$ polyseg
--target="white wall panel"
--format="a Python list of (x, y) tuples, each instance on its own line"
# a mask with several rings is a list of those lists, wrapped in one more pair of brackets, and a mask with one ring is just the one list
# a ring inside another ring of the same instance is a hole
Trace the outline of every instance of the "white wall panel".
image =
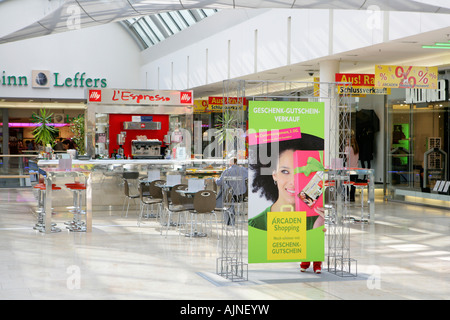
[(384, 23), (382, 11), (369, 11), (341, 10), (334, 10), (333, 19), (333, 53), (338, 53), (348, 51), (359, 48), (373, 45), (382, 42), (383, 30)]
[(329, 32), (329, 10), (291, 10), (291, 30), (292, 34), (291, 47), (291, 63), (297, 63), (329, 55), (328, 54)]
[(389, 23), (389, 36), (390, 40), (394, 40), (400, 38), (416, 34), (438, 29), (448, 27), (450, 23), (449, 20), (449, 15), (443, 14), (417, 13), (395, 12), (390, 12), (389, 15), (390, 18)]
[(286, 10), (275, 10), (270, 15), (270, 19), (266, 18), (264, 23), (259, 23), (256, 27), (258, 30), (257, 54), (258, 60), (258, 71), (268, 70), (271, 69), (286, 65), (287, 59), (287, 20), (293, 10), (292, 11)]
[(59, 73), (59, 78), (74, 77), (77, 72), (86, 72), (85, 77), (96, 78), (106, 78), (108, 88), (140, 88), (141, 82), (139, 77), (140, 65), (140, 50), (134, 41), (119, 24), (110, 24), (102, 26), (79, 30), (37, 38), (4, 44), (0, 45), (0, 77), (3, 71), (8, 75), (23, 75), (28, 77), (28, 86), (10, 86), (0, 85), (0, 97), (52, 98), (57, 99), (84, 99), (86, 87), (51, 87), (47, 89), (33, 88), (30, 82), (32, 70), (49, 70), (51, 74)]

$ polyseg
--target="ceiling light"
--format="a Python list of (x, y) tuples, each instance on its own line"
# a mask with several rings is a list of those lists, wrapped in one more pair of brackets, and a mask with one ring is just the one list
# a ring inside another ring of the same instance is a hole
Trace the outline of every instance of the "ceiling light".
[(450, 49), (450, 46), (446, 46), (432, 45), (423, 45), (422, 48), (429, 49)]

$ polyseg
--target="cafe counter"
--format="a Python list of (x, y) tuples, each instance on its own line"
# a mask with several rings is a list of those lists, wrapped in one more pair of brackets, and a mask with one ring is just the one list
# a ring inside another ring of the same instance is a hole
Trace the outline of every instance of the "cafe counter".
[[(60, 160), (39, 160), (37, 163), (41, 177), (47, 177), (51, 178), (53, 184), (62, 185), (74, 182), (74, 180), (82, 180), (87, 179), (91, 187), (91, 196), (93, 200), (91, 204), (97, 210), (113, 210), (122, 209), (124, 196), (123, 178), (125, 172), (139, 172), (139, 177), (144, 178), (148, 176), (152, 173), (159, 172), (160, 178), (165, 180), (167, 175), (175, 174), (181, 175), (183, 184), (191, 177), (203, 178), (204, 177), (219, 176), (225, 167), (225, 160), (220, 159), (202, 160), (189, 160), (183, 161), (158, 159), (124, 160), (77, 160), (73, 159), (66, 163)], [(53, 204), (54, 208), (65, 207), (72, 197), (72, 191), (63, 189), (58, 191), (58, 196), (53, 198)], [(130, 192), (137, 193), (137, 185), (132, 185)]]

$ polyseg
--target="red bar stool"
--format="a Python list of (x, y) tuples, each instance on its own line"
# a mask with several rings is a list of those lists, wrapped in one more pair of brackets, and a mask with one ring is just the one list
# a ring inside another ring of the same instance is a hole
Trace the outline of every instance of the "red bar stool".
[[(46, 186), (45, 183), (39, 183), (32, 187), (38, 190), (38, 207), (36, 211), (38, 215), (37, 222), (33, 228), (33, 229), (43, 233), (45, 233), (46, 228), (45, 227), (45, 217), (47, 213), (45, 211), (46, 190)], [(51, 232), (59, 232), (62, 230), (59, 228), (57, 228), (55, 223), (51, 223)], [(52, 191), (59, 190), (61, 190), (61, 187), (58, 187), (54, 184), (52, 184)], [(48, 214), (52, 214), (51, 212)]]
[(352, 184), (357, 188), (355, 189), (359, 189), (361, 193), (361, 220), (358, 222), (368, 222), (368, 220), (366, 219), (364, 219), (364, 189), (367, 188), (368, 188), (368, 182), (356, 182)]
[(81, 215), (86, 213), (82, 209), (82, 190), (86, 190), (86, 186), (81, 183), (76, 182), (74, 183), (69, 183), (64, 185), (73, 192), (73, 209), (69, 211), (74, 214), (72, 221), (66, 222), (67, 227), (66, 228), (74, 232), (86, 232), (86, 222), (81, 220)]

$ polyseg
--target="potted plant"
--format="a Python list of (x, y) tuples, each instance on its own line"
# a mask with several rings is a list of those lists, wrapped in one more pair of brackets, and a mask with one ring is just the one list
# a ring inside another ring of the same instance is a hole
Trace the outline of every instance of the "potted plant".
[(49, 124), (51, 124), (53, 113), (49, 113), (46, 109), (40, 109), (39, 114), (33, 112), (32, 118), (34, 123), (38, 125), (32, 132), (36, 143), (41, 143), (45, 149), (48, 145), (53, 146), (55, 138), (58, 134), (60, 130)]
[(72, 139), (76, 146), (76, 149), (79, 155), (84, 155), (85, 153), (85, 120), (84, 115), (78, 115), (80, 116), (73, 118), (72, 122), (71, 123), (70, 129), (74, 135)]

